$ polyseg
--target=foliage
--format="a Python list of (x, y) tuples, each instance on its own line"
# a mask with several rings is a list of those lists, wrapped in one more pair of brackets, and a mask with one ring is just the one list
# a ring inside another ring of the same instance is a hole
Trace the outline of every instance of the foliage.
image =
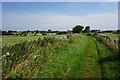
[(48, 35), (44, 32), (42, 32), (42, 35)]
[(48, 33), (51, 33), (53, 31), (50, 29), (48, 29)]
[(73, 29), (73, 33), (80, 33), (84, 27), (80, 25), (76, 25)]
[(84, 31), (85, 33), (89, 33), (90, 31), (90, 26), (86, 26)]
[(101, 31), (101, 33), (113, 33), (113, 31), (111, 30), (107, 30), (105, 31)]
[[(112, 42), (111, 39), (110, 37), (109, 39), (109, 37), (96, 34), (92, 35), (101, 42), (105, 44), (105, 45), (111, 49), (111, 51), (115, 52), (113, 53), (118, 53), (119, 52), (119, 48), (118, 47), (119, 43)], [(107, 38), (106, 39), (106, 37), (107, 37)]]
[(18, 32), (16, 31), (8, 30), (8, 32), (6, 31), (2, 31), (2, 35), (14, 35), (14, 33)]
[(101, 31), (99, 30), (91, 30), (92, 33), (99, 33)]
[[(38, 38), (30, 37), (35, 39), (33, 39), (28, 38), (27, 37), (29, 36), (23, 37), (28, 39), (26, 39), (16, 44), (11, 46), (7, 46), (7, 45), (2, 48), (2, 56), (4, 55), (6, 55), (6, 53), (9, 53), (11, 55), (7, 55), (5, 59), (2, 57), (2, 76), (4, 78), (101, 78), (102, 74), (103, 76), (104, 74), (105, 78), (119, 78), (120, 76), (120, 69), (119, 67), (120, 65), (117, 59), (117, 57), (118, 55), (112, 53), (103, 43), (99, 43), (99, 41), (92, 37), (91, 36), (87, 36), (80, 34), (68, 34), (66, 40), (62, 40), (58, 38), (52, 37), (46, 37)], [(102, 70), (99, 62), (100, 60), (102, 63)], [(96, 33), (94, 36), (98, 36)], [(100, 57), (97, 55), (100, 54)], [(96, 44), (95, 41), (95, 39), (96, 40)], [(61, 35), (57, 36), (58, 37)], [(97, 43), (97, 48), (96, 46)], [(103, 71), (103, 75), (102, 73)]]
[[(19, 43), (12, 46), (6, 47), (8, 46), (4, 46), (2, 50), (4, 56), (7, 53), (11, 54), (8, 56), (5, 57), (7, 58), (1, 58), (3, 59), (2, 66), (4, 66), (2, 70), (3, 76), (4, 77), (18, 78), (23, 77), (29, 77), (29, 75), (33, 76), (33, 75), (29, 73), (33, 73), (28, 71), (32, 71), (36, 66), (36, 69), (38, 68), (42, 68), (42, 66), (40, 66), (46, 64), (46, 61), (47, 63), (49, 59), (57, 55), (58, 54), (60, 54), (60, 52), (66, 50), (70, 47), (71, 47), (71, 46), (74, 41), (73, 39), (69, 39), (73, 36), (69, 36), (68, 40), (64, 41), (59, 40), (54, 38), (42, 38), (41, 40), (41, 38), (33, 40), (28, 40), (22, 41)], [(72, 40), (72, 41), (70, 44), (69, 42)], [(26, 67), (26, 70), (23, 69)], [(29, 62), (26, 61), (30, 60), (29, 61)], [(35, 71), (36, 74), (36, 70)]]
[(67, 32), (57, 32), (56, 34), (58, 35), (67, 34)]
[(102, 43), (97, 40), (97, 44), (99, 53), (100, 54), (100, 58), (99, 63), (100, 61), (103, 68), (102, 69), (103, 78), (105, 79), (106, 78), (119, 78), (120, 76), (120, 62), (118, 60), (119, 55), (117, 54), (116, 54), (110, 50), (109, 49), (108, 47), (107, 47)]
[(92, 33), (87, 33), (86, 35), (88, 36), (92, 36)]
[(120, 30), (115, 31), (117, 32), (113, 32), (113, 34), (120, 34)]

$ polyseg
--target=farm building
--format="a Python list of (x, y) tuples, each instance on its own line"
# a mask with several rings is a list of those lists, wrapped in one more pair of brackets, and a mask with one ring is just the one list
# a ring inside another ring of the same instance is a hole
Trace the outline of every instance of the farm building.
[(14, 35), (19, 35), (19, 33), (14, 33)]

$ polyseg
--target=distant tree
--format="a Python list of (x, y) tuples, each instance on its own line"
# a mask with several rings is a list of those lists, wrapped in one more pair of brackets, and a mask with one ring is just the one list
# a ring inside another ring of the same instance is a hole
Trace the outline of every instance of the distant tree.
[(68, 33), (65, 31), (60, 31), (56, 33), (57, 35), (66, 34)]
[(53, 31), (50, 29), (48, 29), (48, 33), (51, 33)]
[(91, 30), (92, 33), (100, 33), (100, 30)]
[(120, 30), (116, 30), (118, 31), (113, 32), (113, 34), (120, 34)]
[(27, 32), (27, 35), (30, 31), (29, 29)]
[(9, 35), (12, 34), (12, 30), (8, 30), (8, 33)]
[(39, 30), (36, 30), (35, 33), (38, 34)]
[(6, 31), (2, 31), (2, 35), (7, 35), (9, 33)]
[(85, 33), (89, 33), (90, 31), (90, 26), (86, 26), (84, 31)]
[(105, 31), (100, 32), (102, 33), (113, 33), (113, 31), (111, 30), (107, 30)]
[(85, 26), (77, 25), (73, 28), (73, 33), (80, 33), (84, 27)]

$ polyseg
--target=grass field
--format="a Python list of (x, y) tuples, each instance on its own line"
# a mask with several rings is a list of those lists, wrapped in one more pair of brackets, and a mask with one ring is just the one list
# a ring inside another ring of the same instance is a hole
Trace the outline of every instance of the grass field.
[(22, 37), (18, 36), (2, 36), (2, 46), (9, 45), (7, 44), (13, 45), (20, 42), (21, 41), (30, 40), (34, 39), (32, 40), (45, 37), (54, 37), (65, 36), (63, 35), (43, 35), (45, 36), (40, 35), (38, 36), (26, 36)]
[[(3, 59), (3, 64), (2, 62), (3, 68), (3, 72), (2, 70), (3, 75), (2, 76), (6, 78), (10, 77), (17, 78), (21, 78), (19, 77), (26, 78), (103, 78), (101, 79), (108, 78), (120, 78), (120, 63), (118, 60), (118, 54), (114, 54), (108, 47), (101, 42), (100, 42), (96, 39), (90, 36), (87, 36), (83, 34), (73, 34), (71, 35), (60, 35), (63, 36), (67, 36), (67, 40), (62, 40), (54, 38), (60, 36), (45, 36), (47, 38), (39, 39), (37, 38), (42, 37), (44, 37), (43, 36), (27, 36), (22, 38), (23, 37), (3, 37), (3, 41), (4, 39), (6, 41), (2, 43), (5, 45), (9, 40), (10, 38), (11, 44), (17, 44), (10, 47), (4, 47), (3, 50), (3, 55), (4, 55), (8, 52), (11, 54), (5, 59)], [(19, 42), (22, 40), (28, 40), (30, 39), (36, 39), (33, 41), (25, 41), (21, 43)]]
[(113, 40), (118, 40), (118, 39), (120, 36), (119, 34), (107, 33), (100, 33), (100, 35), (104, 35), (109, 37)]

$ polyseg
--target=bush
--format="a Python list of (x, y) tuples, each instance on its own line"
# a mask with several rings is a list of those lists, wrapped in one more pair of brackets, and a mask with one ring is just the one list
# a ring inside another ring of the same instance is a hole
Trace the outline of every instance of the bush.
[(67, 32), (57, 32), (56, 34), (58, 35), (67, 34)]
[(92, 35), (91, 33), (89, 33), (85, 35), (89, 36), (93, 36)]
[(67, 39), (71, 38), (73, 36), (69, 34), (68, 36), (67, 34)]
[(47, 34), (43, 32), (42, 35), (47, 35)]
[(27, 34), (22, 35), (25, 36), (27, 36)]

